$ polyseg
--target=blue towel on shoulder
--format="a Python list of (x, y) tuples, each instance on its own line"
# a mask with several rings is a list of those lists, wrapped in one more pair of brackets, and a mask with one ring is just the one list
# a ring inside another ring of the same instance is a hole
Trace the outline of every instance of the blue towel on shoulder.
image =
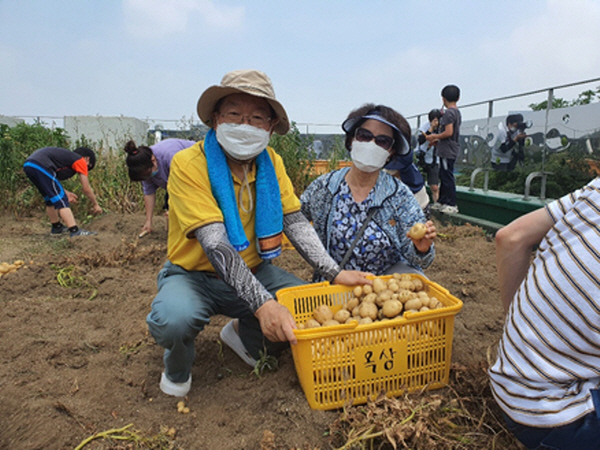
[[(272, 259), (278, 256), (281, 252), (283, 224), (283, 214), (279, 184), (270, 156), (265, 149), (256, 159), (257, 170), (255, 186), (256, 198), (254, 202), (255, 206), (255, 230), (257, 238), (257, 248), (259, 255), (262, 259)], [(212, 192), (223, 214), (224, 222), (229, 240), (233, 246), (238, 252), (246, 249), (249, 245), (239, 214), (238, 206), (233, 183), (233, 178), (225, 154), (217, 140), (215, 131), (211, 128), (205, 138), (204, 145), (207, 161), (208, 171)]]

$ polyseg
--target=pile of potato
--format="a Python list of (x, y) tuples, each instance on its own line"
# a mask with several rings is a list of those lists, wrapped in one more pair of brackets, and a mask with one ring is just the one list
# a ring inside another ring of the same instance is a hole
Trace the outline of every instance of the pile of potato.
[(298, 329), (304, 329), (345, 324), (355, 321), (360, 325), (402, 317), (404, 312), (420, 312), (440, 308), (444, 306), (437, 298), (429, 296), (423, 282), (418, 278), (414, 278), (409, 274), (396, 274), (389, 279), (375, 278), (372, 285), (356, 286), (353, 291), (353, 297), (339, 310), (334, 314), (330, 307), (326, 305), (319, 305), (313, 312), (313, 317), (302, 324), (298, 324)]
[(179, 401), (177, 404), (177, 411), (180, 413), (185, 414), (189, 414), (190, 412), (190, 408), (186, 406), (184, 401)]
[(1, 262), (0, 265), (0, 277), (1, 277), (10, 273), (13, 273), (24, 266), (24, 261), (20, 260), (16, 260), (11, 264), (7, 262)]

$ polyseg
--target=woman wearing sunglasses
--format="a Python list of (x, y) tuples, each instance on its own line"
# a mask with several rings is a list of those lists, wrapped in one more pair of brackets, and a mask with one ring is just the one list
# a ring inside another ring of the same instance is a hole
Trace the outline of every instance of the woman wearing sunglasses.
[[(345, 145), (352, 159), (352, 165), (321, 176), (312, 183), (301, 196), (302, 212), (313, 224), (319, 236), (329, 253), (342, 269), (351, 269), (370, 272), (376, 275), (411, 272), (420, 273), (433, 262), (435, 252), (433, 242), (436, 236), (436, 231), (432, 221), (426, 221), (423, 211), (409, 188), (398, 179), (381, 170), (396, 155), (404, 155), (410, 152), (409, 140), (412, 132), (408, 123), (397, 111), (383, 105), (367, 104), (350, 113), (342, 125), (345, 135)], [(415, 223), (426, 223), (426, 235), (419, 239), (411, 239), (407, 233)]]

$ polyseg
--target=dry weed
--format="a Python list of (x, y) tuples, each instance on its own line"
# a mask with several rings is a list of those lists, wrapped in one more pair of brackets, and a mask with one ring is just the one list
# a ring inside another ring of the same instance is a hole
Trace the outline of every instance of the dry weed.
[(464, 367), (454, 366), (452, 372), (452, 381), (445, 390), (427, 392), (423, 391), (396, 398), (387, 398), (382, 394), (375, 400), (363, 405), (347, 407), (330, 428), (333, 446), (339, 450), (376, 449), (511, 449), (521, 448), (504, 427), (497, 407), (490, 393), (484, 367), (468, 370)]

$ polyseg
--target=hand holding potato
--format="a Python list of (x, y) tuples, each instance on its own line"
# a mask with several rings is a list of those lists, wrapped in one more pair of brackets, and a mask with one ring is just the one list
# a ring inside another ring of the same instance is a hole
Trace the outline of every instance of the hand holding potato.
[(407, 235), (413, 242), (413, 243), (419, 252), (424, 253), (428, 252), (431, 246), (437, 235), (436, 228), (432, 221), (428, 221), (424, 224), (415, 224), (409, 231)]

